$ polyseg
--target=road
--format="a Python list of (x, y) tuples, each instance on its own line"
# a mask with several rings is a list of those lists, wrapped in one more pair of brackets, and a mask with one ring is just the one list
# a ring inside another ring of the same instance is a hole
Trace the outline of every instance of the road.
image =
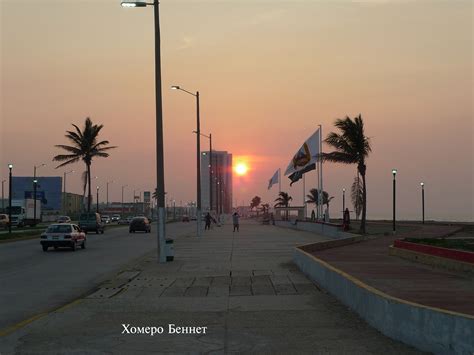
[[(51, 248), (47, 253), (43, 252), (38, 239), (0, 244), (0, 305), (0, 330), (36, 315), (61, 306), (92, 290), (126, 264), (155, 249), (157, 245), (156, 239), (156, 227), (154, 224), (151, 234), (139, 233), (129, 234), (127, 226), (106, 230), (104, 235), (88, 234), (87, 249), (83, 250), (79, 248), (75, 253), (66, 248), (55, 251)], [(177, 223), (167, 225), (167, 236), (193, 235), (195, 229), (195, 223)]]

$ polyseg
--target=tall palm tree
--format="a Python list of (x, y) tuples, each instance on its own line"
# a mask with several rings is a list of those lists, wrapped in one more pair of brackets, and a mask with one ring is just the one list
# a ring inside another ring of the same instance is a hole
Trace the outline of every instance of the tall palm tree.
[(76, 125), (72, 124), (75, 130), (71, 131), (65, 131), (68, 133), (65, 136), (73, 145), (56, 145), (54, 146), (65, 150), (68, 154), (64, 154), (56, 155), (53, 159), (53, 161), (64, 162), (59, 165), (56, 168), (75, 163), (81, 160), (85, 163), (86, 167), (88, 190), (88, 206), (87, 211), (90, 212), (91, 202), (91, 165), (94, 158), (99, 157), (108, 157), (109, 155), (107, 151), (117, 147), (113, 146), (107, 146), (110, 142), (106, 140), (98, 141), (98, 137), (99, 133), (103, 127), (103, 125), (92, 124), (91, 118), (87, 117), (82, 130)]
[[(312, 188), (307, 196), (307, 203), (313, 203), (311, 204), (319, 205), (319, 190), (315, 188)], [(333, 196), (329, 197), (329, 196), (328, 192), (324, 191), (322, 193), (322, 205), (326, 205), (329, 211), (329, 205), (330, 201), (335, 197)]]
[(352, 203), (354, 207), (356, 219), (357, 221), (361, 213), (363, 204), (363, 187), (359, 175), (357, 175), (354, 179), (354, 181), (351, 187), (351, 197)]
[[(292, 198), (288, 193), (281, 191), (283, 192), (279, 192), (278, 198), (274, 200), (277, 202), (274, 206), (275, 207), (287, 207), (289, 206), (289, 202), (293, 199)], [(287, 221), (288, 219), (288, 211), (287, 210), (285, 214)]]
[(348, 117), (344, 119), (337, 119), (334, 124), (340, 131), (340, 133), (330, 132), (324, 141), (336, 150), (332, 152), (319, 154), (319, 158), (323, 161), (327, 161), (345, 164), (357, 164), (357, 170), (362, 178), (362, 216), (360, 230), (362, 233), (366, 233), (366, 207), (367, 203), (366, 172), (366, 159), (371, 151), (369, 138), (364, 133), (364, 124), (361, 115), (352, 119)]

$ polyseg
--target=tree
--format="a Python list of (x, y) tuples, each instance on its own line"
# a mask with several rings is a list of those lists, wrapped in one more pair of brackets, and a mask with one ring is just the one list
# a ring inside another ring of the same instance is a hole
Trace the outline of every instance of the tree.
[[(307, 203), (311, 203), (316, 205), (317, 207), (319, 204), (319, 190), (315, 188), (312, 188), (307, 196)], [(328, 210), (329, 210), (329, 205), (330, 201), (334, 198), (333, 196), (329, 197), (329, 195), (326, 191), (322, 191), (322, 205), (326, 205)]]
[(356, 218), (357, 221), (362, 211), (363, 199), (363, 188), (359, 175), (357, 175), (354, 179), (354, 181), (351, 188), (351, 197), (352, 203), (354, 207)]
[(252, 200), (250, 205), (251, 209), (256, 208), (260, 205), (261, 201), (261, 198), (259, 196), (255, 196)]
[(362, 216), (360, 230), (362, 233), (366, 233), (366, 208), (367, 204), (366, 169), (366, 160), (371, 150), (369, 138), (364, 133), (364, 124), (361, 115), (352, 119), (348, 117), (344, 119), (337, 119), (334, 124), (340, 131), (340, 133), (330, 132), (324, 141), (336, 150), (332, 152), (319, 154), (318, 158), (324, 161), (346, 164), (356, 164), (358, 172), (362, 178)]
[(98, 141), (98, 136), (103, 126), (92, 123), (91, 119), (87, 116), (82, 131), (78, 126), (72, 123), (74, 130), (70, 131), (66, 131), (67, 133), (65, 136), (73, 145), (56, 145), (54, 146), (65, 150), (68, 154), (64, 154), (56, 155), (53, 159), (53, 161), (63, 162), (55, 168), (58, 168), (75, 163), (81, 160), (85, 163), (86, 168), (88, 191), (88, 204), (87, 211), (90, 212), (91, 201), (92, 197), (91, 192), (91, 165), (94, 158), (99, 157), (109, 157), (108, 150), (116, 148), (115, 146), (109, 146), (109, 140)]
[[(292, 198), (288, 193), (284, 192), (279, 192), (278, 198), (274, 200), (277, 202), (274, 206), (275, 207), (287, 207), (289, 206), (289, 202), (293, 199)], [(285, 216), (286, 214), (286, 218), (288, 221), (288, 211), (286, 211)]]

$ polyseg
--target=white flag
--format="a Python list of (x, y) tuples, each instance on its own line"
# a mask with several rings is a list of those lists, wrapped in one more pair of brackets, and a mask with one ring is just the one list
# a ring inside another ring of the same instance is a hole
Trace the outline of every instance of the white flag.
[(270, 188), (275, 184), (279, 182), (279, 170), (277, 170), (269, 181), (268, 188), (268, 189), (272, 189)]
[(285, 172), (285, 176), (301, 170), (314, 163), (317, 161), (317, 156), (320, 152), (320, 140), (319, 127), (304, 143), (291, 160)]

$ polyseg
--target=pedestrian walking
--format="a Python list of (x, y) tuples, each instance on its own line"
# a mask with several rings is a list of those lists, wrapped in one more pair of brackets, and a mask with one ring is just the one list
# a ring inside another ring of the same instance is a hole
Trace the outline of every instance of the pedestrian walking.
[(209, 212), (208, 212), (205, 217), (205, 230), (210, 230), (211, 222), (212, 217), (211, 216)]
[(348, 208), (347, 207), (344, 211), (343, 216), (343, 229), (344, 231), (349, 230), (350, 226), (350, 213)]
[(236, 212), (235, 211), (232, 217), (233, 219), (233, 231), (234, 233), (237, 229), (237, 233), (239, 230), (239, 219), (240, 217), (238, 213)]

